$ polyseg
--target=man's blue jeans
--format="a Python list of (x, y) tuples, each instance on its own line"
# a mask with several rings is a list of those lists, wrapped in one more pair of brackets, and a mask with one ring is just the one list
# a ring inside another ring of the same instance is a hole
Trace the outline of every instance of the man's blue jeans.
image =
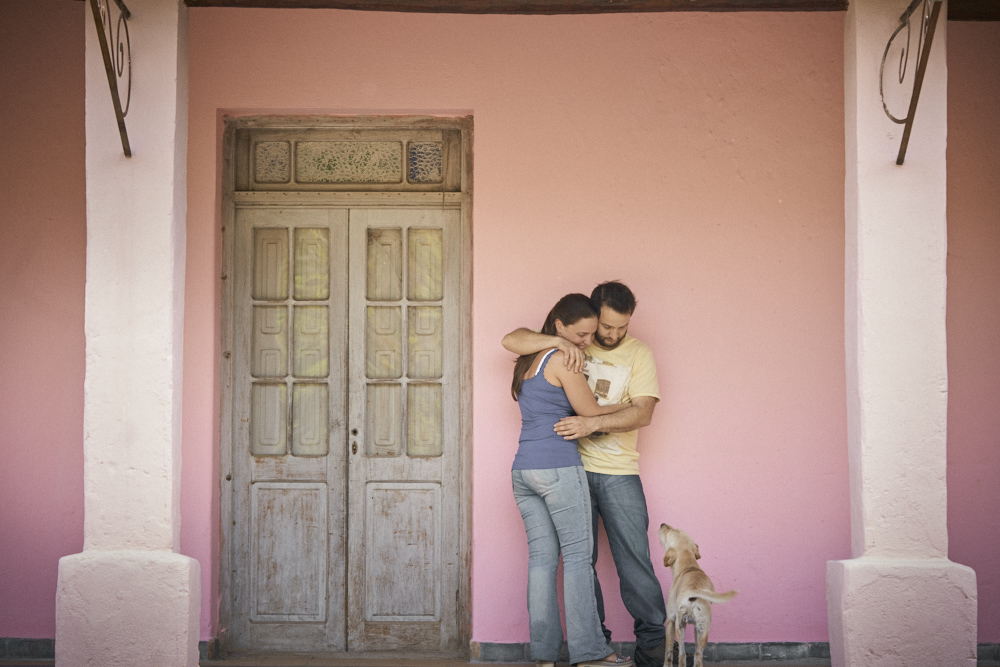
[(594, 543), (586, 474), (582, 466), (550, 469), (512, 470), (512, 483), (514, 496), (525, 524), (529, 554), (528, 605), (530, 628), (531, 654), (533, 660), (557, 661), (563, 639), (556, 585), (560, 550), (563, 558), (563, 589), (566, 613), (567, 639), (571, 663), (602, 659), (613, 652), (603, 635), (595, 597), (591, 552)]
[[(598, 555), (596, 536), (599, 514), (603, 522), (620, 582), (622, 601), (634, 620), (634, 632), (638, 649), (650, 649), (664, 642), (666, 613), (662, 589), (652, 567), (648, 537), (648, 515), (642, 484), (638, 475), (611, 475), (587, 472), (591, 500), (592, 530), (595, 536), (591, 562), (596, 566)], [(595, 570), (594, 586), (599, 616), (605, 637), (610, 642), (611, 632), (604, 626), (605, 612), (602, 591)]]

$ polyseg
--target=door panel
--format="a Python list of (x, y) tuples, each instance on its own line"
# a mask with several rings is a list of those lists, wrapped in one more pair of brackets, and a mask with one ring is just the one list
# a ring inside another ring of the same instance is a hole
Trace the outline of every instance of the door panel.
[(243, 205), (236, 207), (234, 256), (233, 561), (230, 646), (235, 649), (324, 652), (406, 650), (449, 652), (460, 650), (457, 596), (459, 585), (459, 438), (460, 206), (453, 204), (395, 207)]
[(353, 208), (350, 215), (351, 273), (366, 282), (351, 289), (350, 420), (360, 447), (350, 458), (349, 545), (356, 557), (349, 560), (348, 587), (348, 643), (354, 650), (402, 649), (442, 651), (458, 649), (456, 594), (458, 587), (458, 338), (460, 272), (451, 268), (459, 261), (459, 208)]
[(346, 396), (348, 249), (348, 213), (345, 209), (244, 207), (236, 209), (235, 224), (233, 468), (234, 489), (232, 617), (230, 641), (234, 649), (340, 651), (347, 647), (343, 611), (346, 601), (346, 492), (347, 458)]
[(325, 484), (257, 482), (251, 486), (251, 523), (255, 528), (252, 537), (252, 596), (251, 622), (324, 622), (327, 614), (327, 544), (327, 489)]
[[(371, 482), (367, 486), (366, 504), (373, 517), (385, 517), (391, 520), (370, 520), (366, 527), (366, 543), (380, 557), (367, 560), (366, 585), (369, 601), (368, 618), (374, 621), (417, 621), (438, 622), (440, 618), (440, 589), (437, 582), (440, 569), (440, 520), (435, 508), (440, 506), (440, 484)], [(400, 576), (401, 571), (406, 573), (405, 577)]]

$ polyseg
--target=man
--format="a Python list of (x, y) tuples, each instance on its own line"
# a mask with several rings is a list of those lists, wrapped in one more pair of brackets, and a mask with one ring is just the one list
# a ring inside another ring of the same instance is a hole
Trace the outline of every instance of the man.
[[(621, 585), (622, 601), (633, 618), (636, 640), (635, 663), (637, 667), (661, 667), (664, 661), (666, 611), (662, 591), (651, 562), (648, 538), (648, 514), (637, 464), (638, 454), (636, 450), (638, 429), (649, 424), (659, 395), (654, 359), (647, 345), (626, 334), (636, 302), (631, 290), (621, 282), (613, 281), (596, 286), (590, 298), (599, 312), (599, 321), (593, 344), (582, 350), (563, 338), (550, 336), (522, 328), (504, 336), (503, 347), (517, 354), (530, 354), (555, 346), (564, 352), (567, 367), (586, 373), (591, 388), (602, 405), (631, 401), (630, 407), (609, 415), (594, 417), (568, 417), (555, 424), (555, 431), (567, 439), (577, 439), (591, 494), (593, 532), (596, 538), (598, 517), (602, 517)], [(595, 588), (598, 610), (605, 636), (611, 641), (611, 633), (604, 625), (605, 615), (602, 591), (595, 572)], [(598, 554), (596, 539), (591, 561), (596, 565)]]

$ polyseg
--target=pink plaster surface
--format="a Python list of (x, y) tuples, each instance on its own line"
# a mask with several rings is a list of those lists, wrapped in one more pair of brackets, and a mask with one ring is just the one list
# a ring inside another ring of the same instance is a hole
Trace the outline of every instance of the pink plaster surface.
[[(663, 400), (640, 440), (654, 562), (662, 555), (653, 531), (664, 520), (693, 533), (717, 586), (738, 588), (741, 595), (716, 611), (712, 641), (826, 641), (825, 561), (849, 557), (843, 321), (843, 15), (835, 13), (692, 13), (574, 17), (492, 17), (291, 10), (192, 9), (191, 22), (187, 262), (181, 551), (201, 561), (202, 639), (218, 636), (220, 273), (221, 113), (467, 113), (475, 116), (473, 351), (474, 375), (472, 640), (484, 642), (526, 642), (526, 549), (521, 520), (510, 495), (508, 470), (516, 444), (518, 412), (508, 393), (511, 359), (498, 342), (515, 325), (539, 326), (549, 306), (566, 291), (588, 291), (600, 279), (621, 278), (640, 298), (631, 332), (649, 343), (657, 357)], [(0, 47), (6, 67), (0, 69), (0, 123), (10, 131), (0, 146), (6, 178), (0, 181), (0, 303), (22, 326), (4, 327), (0, 355), (0, 443), (9, 460), (0, 473), (0, 637), (53, 637), (57, 560), (82, 548), (83, 273), (85, 244), (83, 161), (83, 29), (82, 2), (0, 2)], [(950, 557), (978, 571), (980, 642), (1000, 642), (1000, 555), (993, 528), (998, 510), (998, 338), (1000, 279), (996, 268), (997, 152), (987, 110), (997, 108), (997, 24), (951, 24), (949, 30), (951, 104), (949, 137)], [(615, 639), (631, 640), (631, 620), (621, 606), (606, 544), (600, 569)]]
[(972, 567), (977, 572), (979, 642), (1000, 643), (1000, 532), (997, 518), (1000, 514), (1000, 413), (997, 409), (1000, 381), (1000, 261), (1000, 138), (982, 123), (983, 109), (1000, 109), (1000, 23), (951, 23), (948, 27), (949, 78), (948, 193), (948, 347), (949, 371), (948, 454), (948, 497), (949, 559)]
[(84, 144), (84, 4), (47, 0), (13, 0), (0, 3), (0, 125), (4, 132), (0, 144), (0, 430), (0, 451), (5, 456), (0, 471), (0, 637), (53, 638), (58, 559), (83, 548), (83, 457), (84, 291), (86, 232)]
[[(848, 556), (848, 513), (843, 328), (843, 20), (839, 14), (670, 14), (588, 17), (475, 17), (337, 12), (193, 9), (191, 13), (189, 228), (188, 291), (200, 297), (188, 306), (188, 331), (202, 332), (187, 340), (189, 383), (214, 378), (218, 364), (203, 363), (214, 340), (217, 305), (205, 295), (219, 290), (218, 182), (219, 110), (247, 114), (255, 111), (473, 114), (475, 119), (474, 288), (474, 376), (472, 640), (490, 642), (527, 641), (525, 537), (508, 485), (518, 428), (517, 406), (508, 398), (511, 358), (498, 344), (503, 333), (519, 325), (539, 325), (551, 304), (566, 291), (588, 291), (601, 279), (621, 278), (636, 290), (640, 303), (632, 330), (657, 353), (664, 399), (640, 444), (652, 522), (682, 525), (700, 541), (706, 567), (721, 587), (739, 587), (742, 595), (717, 613), (714, 641), (821, 641), (826, 638), (825, 561)], [(217, 425), (207, 404), (193, 418), (185, 402), (187, 451), (215, 448)], [(609, 593), (610, 623), (617, 639), (631, 640), (631, 621), (621, 606), (606, 552), (601, 571)], [(184, 484), (188, 502), (207, 506), (216, 483), (206, 475), (206, 483)], [(567, 252), (553, 261), (550, 249), (563, 246)], [(195, 520), (209, 533), (209, 514)]]

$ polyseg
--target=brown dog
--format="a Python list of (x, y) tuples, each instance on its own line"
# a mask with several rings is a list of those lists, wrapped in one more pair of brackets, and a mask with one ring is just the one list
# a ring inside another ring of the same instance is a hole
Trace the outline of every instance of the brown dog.
[(687, 533), (663, 523), (659, 530), (660, 541), (665, 549), (664, 565), (672, 569), (673, 579), (666, 604), (667, 618), (666, 625), (667, 647), (664, 666), (671, 667), (673, 657), (671, 647), (673, 640), (679, 643), (678, 666), (685, 667), (686, 661), (684, 636), (687, 622), (693, 623), (695, 630), (695, 645), (694, 667), (703, 667), (703, 658), (711, 622), (711, 603), (728, 601), (736, 595), (736, 591), (717, 594), (709, 577), (696, 563), (701, 556), (697, 545)]

